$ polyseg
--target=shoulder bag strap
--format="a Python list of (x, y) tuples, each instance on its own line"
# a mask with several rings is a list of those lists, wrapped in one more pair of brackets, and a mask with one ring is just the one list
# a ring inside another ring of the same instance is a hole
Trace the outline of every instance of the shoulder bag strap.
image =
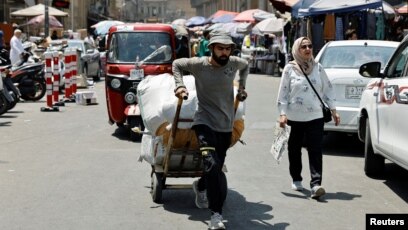
[(300, 68), (302, 72), (305, 76), (310, 85), (317, 96), (322, 104), (322, 106), (326, 107), (326, 106), (321, 98), (314, 87), (310, 80), (302, 68)]

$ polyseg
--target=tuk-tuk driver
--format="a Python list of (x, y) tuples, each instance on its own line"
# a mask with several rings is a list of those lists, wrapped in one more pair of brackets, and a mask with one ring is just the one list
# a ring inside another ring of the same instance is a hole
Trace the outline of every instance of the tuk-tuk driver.
[(235, 45), (228, 33), (222, 30), (218, 30), (211, 32), (211, 36), (208, 46), (211, 52), (211, 56), (184, 58), (176, 59), (173, 63), (173, 73), (176, 85), (175, 94), (178, 97), (188, 93), (183, 81), (182, 75), (183, 71), (189, 71), (195, 78), (195, 83), (198, 101), (198, 108), (194, 116), (194, 120), (192, 128), (195, 131), (203, 158), (203, 177), (193, 183), (193, 189), (196, 196), (195, 203), (198, 208), (209, 208), (211, 212), (211, 219), (209, 223), (209, 229), (225, 229), (222, 219), (222, 209), (227, 193), (227, 186), (225, 174), (222, 172), (227, 150), (230, 146), (233, 127), (234, 115), (234, 86), (233, 84), (237, 71), (239, 71), (239, 95), (243, 95), (240, 99), (242, 102), (246, 97), (245, 86), (247, 77), (249, 70), (247, 61), (239, 57), (231, 56), (232, 51)]

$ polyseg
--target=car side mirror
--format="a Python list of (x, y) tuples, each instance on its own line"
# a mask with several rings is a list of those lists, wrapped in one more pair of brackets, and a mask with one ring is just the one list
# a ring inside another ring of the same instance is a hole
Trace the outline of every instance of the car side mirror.
[(364, 77), (380, 77), (381, 66), (381, 62), (368, 62), (370, 63), (366, 63), (360, 66), (359, 70), (359, 74)]

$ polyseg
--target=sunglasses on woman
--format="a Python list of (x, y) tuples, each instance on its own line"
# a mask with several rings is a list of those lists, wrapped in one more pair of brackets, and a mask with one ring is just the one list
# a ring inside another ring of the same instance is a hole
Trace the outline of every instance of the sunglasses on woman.
[(313, 48), (312, 44), (308, 44), (310, 45), (303, 45), (299, 47), (302, 49), (306, 49), (307, 48), (312, 49)]

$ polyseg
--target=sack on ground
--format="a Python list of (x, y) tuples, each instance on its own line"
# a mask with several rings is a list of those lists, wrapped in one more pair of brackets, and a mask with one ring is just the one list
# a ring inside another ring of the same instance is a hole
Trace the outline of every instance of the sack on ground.
[(284, 154), (287, 154), (288, 148), (288, 143), (291, 127), (287, 125), (286, 124), (284, 128), (282, 128), (280, 126), (278, 121), (273, 129), (273, 137), (270, 152), (274, 157), (279, 164)]

